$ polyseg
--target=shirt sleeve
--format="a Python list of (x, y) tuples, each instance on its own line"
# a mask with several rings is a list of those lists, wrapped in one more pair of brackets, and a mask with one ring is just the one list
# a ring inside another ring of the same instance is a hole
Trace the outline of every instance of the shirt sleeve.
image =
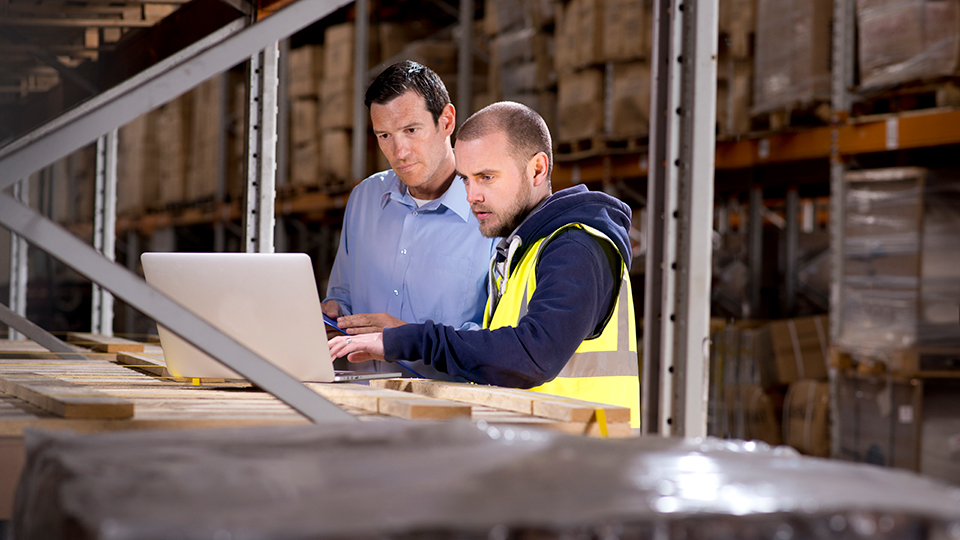
[(515, 327), (505, 327), (494, 330), (464, 331), (427, 321), (423, 324), (384, 329), (385, 356), (387, 360), (421, 360), (439, 370), (477, 383), (522, 388), (535, 387), (556, 377), (584, 339), (592, 335), (612, 308), (618, 292), (619, 260), (612, 261), (600, 242), (581, 230), (570, 230), (561, 234), (543, 250), (537, 272), (537, 287), (528, 304), (528, 312)]

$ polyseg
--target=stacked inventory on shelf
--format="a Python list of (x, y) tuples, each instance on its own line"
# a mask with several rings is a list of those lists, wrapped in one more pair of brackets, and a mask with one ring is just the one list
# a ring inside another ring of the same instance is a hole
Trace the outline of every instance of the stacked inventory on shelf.
[(905, 167), (847, 172), (845, 179), (846, 186), (844, 235), (842, 244), (843, 276), (840, 309), (840, 335), (831, 353), (833, 365), (838, 369), (839, 457), (911, 469), (953, 481), (960, 481), (960, 470), (955, 459), (960, 420), (956, 418), (960, 356), (960, 326), (957, 319), (960, 300), (960, 176), (957, 172)]
[(633, 148), (647, 136), (649, 130), (651, 33), (652, 29), (652, 3), (620, 0), (571, 0), (559, 6), (557, 11), (555, 64), (558, 77), (558, 113), (554, 131), (559, 153), (565, 154), (605, 147), (608, 140), (634, 140)]
[[(525, 0), (519, 4), (503, 0), (488, 0), (485, 4), (484, 33), (489, 37), (490, 62), (487, 77), (487, 92), (482, 99), (489, 102), (505, 100), (522, 103), (539, 112), (549, 126), (554, 126), (556, 115), (556, 94), (557, 76), (553, 60), (556, 48), (554, 33), (557, 6), (553, 0)], [(478, 106), (486, 103), (475, 102)]]
[(715, 413), (711, 418), (709, 433), (718, 436), (761, 440), (773, 445), (788, 444), (805, 454), (826, 457), (829, 453), (829, 410), (827, 374), (829, 326), (825, 315), (764, 322), (760, 321), (741, 321), (714, 331), (711, 339), (714, 344), (711, 357), (711, 400)]
[(717, 65), (717, 133), (720, 137), (738, 135), (750, 131), (750, 108), (752, 104), (754, 61), (754, 36), (756, 21), (756, 0), (725, 0), (719, 3), (719, 53)]
[(774, 130), (808, 120), (824, 122), (830, 120), (831, 60), (831, 25), (834, 0), (758, 0), (756, 22), (755, 77), (754, 101), (751, 113), (760, 118), (756, 123)]

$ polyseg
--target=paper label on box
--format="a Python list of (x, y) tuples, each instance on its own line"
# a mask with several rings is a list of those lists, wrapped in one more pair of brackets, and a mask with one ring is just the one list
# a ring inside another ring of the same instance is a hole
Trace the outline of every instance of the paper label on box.
[(914, 417), (912, 405), (901, 405), (899, 408), (899, 419), (900, 423), (904, 424), (908, 424), (913, 423), (913, 417)]

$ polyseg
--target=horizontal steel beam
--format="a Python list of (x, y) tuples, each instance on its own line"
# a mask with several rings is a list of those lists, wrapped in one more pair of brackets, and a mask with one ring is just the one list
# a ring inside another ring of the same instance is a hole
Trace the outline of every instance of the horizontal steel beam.
[(150, 286), (137, 276), (122, 266), (109, 261), (90, 246), (38, 213), (5, 194), (0, 194), (0, 224), (24, 238), (29, 242), (110, 291), (116, 296), (246, 378), (252, 383), (277, 397), (314, 422), (352, 421), (356, 419), (272, 364), (224, 334), (220, 330)]
[(239, 19), (125, 82), (95, 97), (0, 149), (0, 190), (62, 157), (90, 143), (109, 131), (122, 126), (151, 110), (170, 101), (216, 75), (244, 61), (273, 43), (294, 33), (331, 13), (349, 2), (345, 0), (299, 0), (242, 31), (243, 20)]

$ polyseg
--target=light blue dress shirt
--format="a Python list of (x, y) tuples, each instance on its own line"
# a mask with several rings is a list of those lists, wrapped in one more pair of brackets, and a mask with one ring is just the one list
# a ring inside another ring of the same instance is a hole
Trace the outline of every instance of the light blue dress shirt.
[[(486, 277), (495, 241), (480, 235), (478, 222), (470, 210), (463, 181), (456, 177), (445, 194), (418, 208), (407, 188), (391, 169), (372, 175), (353, 189), (346, 208), (340, 242), (328, 284), (326, 301), (336, 300), (345, 314), (385, 312), (407, 323), (420, 323), (428, 320), (462, 329), (477, 329), (481, 326), (487, 296)], [(409, 363), (409, 367), (425, 377), (447, 379), (451, 378), (418, 361)], [(374, 369), (382, 371), (398, 371), (398, 366), (376, 361), (374, 366), (357, 365), (357, 369)]]

